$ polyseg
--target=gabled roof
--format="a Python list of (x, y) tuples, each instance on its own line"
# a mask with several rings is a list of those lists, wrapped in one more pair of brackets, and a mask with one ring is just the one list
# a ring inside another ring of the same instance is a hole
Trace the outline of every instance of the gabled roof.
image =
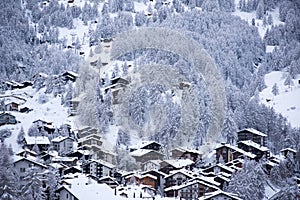
[(7, 115), (11, 116), (15, 118), (16, 117), (9, 113), (0, 113), (0, 117)]
[(219, 195), (223, 195), (229, 197), (233, 200), (243, 200), (240, 198), (236, 196), (238, 195), (231, 193), (225, 192), (221, 190), (217, 190), (217, 191), (209, 193), (205, 193), (207, 194), (199, 200), (204, 200), (209, 199), (213, 197), (215, 197)]
[(285, 148), (281, 150), (281, 152), (286, 151), (290, 151), (294, 153), (297, 153), (297, 151), (291, 148)]
[(177, 174), (182, 174), (186, 176), (187, 177), (192, 178), (190, 179), (194, 178), (193, 174), (190, 173), (190, 171), (188, 171), (185, 169), (179, 169), (181, 170), (176, 170), (170, 171), (170, 174), (165, 176), (165, 178), (168, 178), (173, 176)]
[(144, 149), (138, 149), (134, 151), (129, 153), (130, 155), (136, 157), (140, 157), (152, 152), (153, 152), (157, 154), (159, 154), (163, 156), (164, 155), (154, 150)]
[(17, 163), (23, 161), (27, 161), (34, 164), (39, 166), (45, 169), (48, 167), (45, 165), (43, 165), (43, 164), (28, 158), (27, 156), (27, 158), (23, 157), (21, 157), (17, 156), (16, 158), (15, 156), (14, 163)]
[(49, 141), (48, 137), (43, 136), (39, 136), (33, 137), (27, 136), (26, 138), (25, 136), (25, 141), (27, 145), (42, 144), (50, 145), (50, 141)]
[(263, 146), (260, 145), (250, 140), (246, 140), (248, 141), (241, 141), (237, 143), (241, 143), (245, 145), (250, 146), (261, 151), (266, 152), (264, 151), (269, 151), (269, 149), (267, 147)]
[(116, 167), (116, 166), (112, 164), (100, 159), (96, 160), (95, 159), (91, 159), (88, 163), (96, 162), (97, 163), (107, 167), (108, 168), (112, 169)]
[(143, 141), (137, 144), (133, 145), (132, 145), (128, 148), (133, 149), (140, 149), (145, 147), (153, 143), (158, 144), (160, 147), (161, 145), (161, 144), (155, 141)]
[(174, 149), (171, 151), (176, 150), (180, 151), (184, 153), (185, 153), (185, 152), (198, 154), (201, 155), (204, 153), (198, 150), (192, 149), (182, 147), (178, 147)]
[(257, 156), (249, 152), (247, 152), (235, 146), (233, 146), (229, 144), (220, 144), (214, 149), (218, 149), (222, 147), (226, 147), (231, 149), (244, 155), (248, 157), (253, 159), (254, 158)]
[(239, 131), (238, 130), (238, 134), (245, 131), (258, 135), (263, 137), (267, 137), (267, 135), (255, 129), (251, 128), (245, 128), (247, 129), (243, 129)]
[(203, 181), (197, 180), (193, 181), (192, 181), (185, 184), (179, 185), (174, 186), (166, 188), (164, 191), (166, 192), (174, 190), (176, 190), (174, 191), (182, 189), (191, 185), (197, 184), (201, 184), (214, 189), (219, 190), (219, 188), (213, 185), (207, 183)]
[(175, 160), (163, 160), (163, 162), (165, 162), (170, 165), (173, 166), (173, 167), (178, 169), (181, 168), (194, 164), (194, 162), (192, 160), (188, 159), (177, 159)]
[(66, 139), (69, 139), (74, 140), (74, 139), (68, 136), (59, 136), (57, 137), (53, 139), (52, 138), (52, 142), (61, 142)]

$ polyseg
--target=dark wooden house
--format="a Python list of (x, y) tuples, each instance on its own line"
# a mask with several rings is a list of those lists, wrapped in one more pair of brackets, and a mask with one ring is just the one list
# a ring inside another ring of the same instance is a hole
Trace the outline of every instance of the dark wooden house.
[(247, 152), (235, 146), (233, 146), (229, 144), (221, 143), (216, 149), (216, 160), (218, 164), (222, 158), (225, 163), (227, 163), (238, 158), (246, 158), (253, 159), (257, 156), (249, 152)]
[(270, 156), (270, 152), (268, 148), (264, 146), (258, 144), (250, 140), (246, 140), (248, 141), (239, 141), (238, 143), (238, 147), (243, 150), (247, 152), (251, 152), (252, 154), (256, 155), (256, 158), (255, 158), (257, 161), (264, 156), (267, 158)]
[(198, 160), (201, 160), (202, 156), (202, 152), (198, 151), (199, 150), (188, 149), (180, 147), (176, 148), (171, 151), (172, 158), (175, 159), (189, 159), (195, 162)]
[(16, 118), (14, 118), (16, 117), (8, 113), (1, 113), (0, 116), (0, 127), (1, 125), (10, 124), (16, 124), (17, 122)]
[(238, 131), (237, 136), (238, 134), (238, 141), (243, 141), (250, 140), (260, 145), (265, 146), (266, 146), (267, 135), (259, 131), (252, 128), (249, 128), (245, 129)]

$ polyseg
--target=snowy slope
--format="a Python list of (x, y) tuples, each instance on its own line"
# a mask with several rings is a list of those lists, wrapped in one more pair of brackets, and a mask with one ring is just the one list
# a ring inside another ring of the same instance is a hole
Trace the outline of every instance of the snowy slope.
[(20, 121), (20, 123), (13, 125), (5, 125), (0, 127), (2, 129), (9, 128), (13, 133), (11, 137), (6, 139), (5, 142), (10, 145), (12, 145), (13, 150), (15, 151), (21, 150), (19, 146), (16, 142), (17, 136), (22, 126), (24, 129), (26, 135), (28, 129), (32, 126), (32, 122), (39, 119), (47, 121), (52, 122), (55, 127), (58, 127), (65, 123), (69, 123), (72, 121), (67, 120), (68, 114), (68, 108), (61, 106), (61, 99), (58, 95), (55, 99), (52, 94), (45, 94), (48, 100), (47, 102), (43, 104), (39, 103), (39, 97), (44, 94), (45, 88), (40, 89), (42, 90), (37, 91), (31, 87), (28, 87), (23, 89), (11, 90), (6, 91), (5, 95), (0, 95), (3, 96), (14, 95), (25, 98), (26, 102), (20, 107), (27, 107), (34, 110), (28, 113), (13, 112), (9, 112), (16, 117), (17, 121)]
[[(265, 83), (267, 88), (263, 90), (260, 94), (260, 101), (264, 104), (268, 106), (273, 107), (276, 111), (280, 113), (288, 119), (292, 126), (296, 127), (300, 127), (300, 86), (299, 82), (300, 78), (299, 74), (296, 79), (293, 79), (294, 86), (289, 87), (283, 84), (286, 78), (287, 74), (286, 72), (273, 71), (265, 76)], [(279, 91), (279, 95), (275, 96), (272, 92), (272, 88), (275, 83), (277, 84)], [(268, 98), (269, 102), (266, 101)]]

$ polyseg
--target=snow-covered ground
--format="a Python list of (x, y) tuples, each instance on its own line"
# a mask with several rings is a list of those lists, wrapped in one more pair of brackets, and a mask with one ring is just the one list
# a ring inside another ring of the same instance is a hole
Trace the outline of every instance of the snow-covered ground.
[[(17, 136), (22, 126), (26, 135), (28, 130), (32, 126), (32, 122), (39, 119), (47, 121), (52, 122), (55, 127), (59, 127), (63, 124), (69, 124), (72, 122), (66, 118), (68, 118), (68, 108), (61, 106), (61, 100), (60, 96), (54, 97), (53, 98), (53, 94), (45, 94), (45, 88), (40, 89), (42, 90), (37, 91), (31, 87), (28, 87), (23, 89), (9, 90), (2, 96), (6, 96), (13, 95), (26, 99), (26, 102), (19, 107), (27, 107), (33, 110), (28, 113), (22, 113), (14, 111), (8, 112), (15, 116), (17, 121), (20, 121), (20, 123), (13, 125), (5, 125), (0, 127), (0, 131), (2, 129), (9, 128), (12, 132), (12, 136), (6, 139), (5, 141), (8, 145), (12, 145), (13, 150), (16, 152), (22, 148), (17, 144)], [(46, 103), (40, 103), (39, 100), (40, 96), (44, 96), (48, 99)]]
[[(267, 88), (262, 91), (259, 96), (262, 103), (269, 106), (274, 108), (278, 113), (280, 113), (288, 119), (292, 126), (296, 127), (300, 127), (300, 85), (299, 83), (300, 79), (300, 75), (297, 76), (296, 79), (293, 79), (293, 86), (284, 85), (287, 76), (287, 72), (273, 71), (265, 76), (265, 83)], [(276, 82), (279, 90), (279, 94), (275, 96), (272, 92), (272, 88)]]
[[(268, 25), (264, 26), (263, 24), (263, 20), (256, 19), (256, 13), (255, 11), (249, 12), (243, 12), (237, 8), (233, 15), (239, 16), (242, 19), (248, 22), (250, 26), (251, 24), (252, 26), (252, 20), (254, 17), (255, 21), (255, 25), (258, 29), (259, 35), (260, 33), (261, 38), (263, 38), (268, 28), (270, 29), (272, 25)], [(268, 15), (272, 15), (273, 21), (273, 25), (276, 26), (274, 25), (284, 24), (284, 22), (281, 22), (279, 19), (279, 8), (276, 8), (272, 11), (268, 11)], [(235, 4), (238, 5), (238, 3)]]

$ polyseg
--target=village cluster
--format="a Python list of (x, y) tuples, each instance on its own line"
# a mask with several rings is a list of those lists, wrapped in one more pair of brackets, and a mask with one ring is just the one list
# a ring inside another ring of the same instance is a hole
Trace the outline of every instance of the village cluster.
[[(102, 191), (111, 195), (110, 199), (116, 197), (153, 199), (158, 196), (185, 199), (199, 199), (204, 200), (223, 199), (240, 200), (241, 198), (236, 194), (225, 192), (224, 188), (230, 181), (232, 174), (241, 169), (246, 159), (259, 161), (264, 157), (264, 167), (268, 174), (273, 167), (277, 165), (288, 156), (296, 157), (296, 150), (290, 148), (282, 149), (280, 155), (272, 155), (267, 147), (267, 135), (261, 132), (251, 128), (238, 131), (238, 140), (236, 146), (224, 143), (217, 144), (212, 157), (213, 163), (204, 163), (203, 158), (206, 152), (194, 149), (179, 147), (170, 150), (167, 155), (162, 151), (163, 147), (160, 143), (153, 141), (145, 141), (128, 147), (128, 154), (140, 164), (140, 170), (130, 171), (119, 170), (116, 164), (117, 153), (103, 149), (103, 139), (99, 130), (95, 128), (87, 126), (76, 129), (67, 124), (57, 130), (53, 123), (45, 120), (37, 119), (33, 123), (41, 134), (37, 136), (30, 136), (26, 135), (22, 141), (22, 150), (14, 154), (14, 167), (18, 175), (20, 184), (25, 185), (28, 180), (24, 179), (28, 168), (33, 167), (40, 172), (50, 169), (56, 171), (60, 178), (60, 186), (55, 190), (61, 200), (74, 199), (87, 199), (87, 194), (91, 195), (91, 199), (100, 196)], [(21, 102), (27, 100), (16, 96), (2, 96), (9, 99), (13, 98), (19, 101), (10, 101), (5, 103), (4, 110), (0, 115), (0, 125), (13, 124), (19, 123), (16, 118), (10, 111), (21, 112), (31, 112), (30, 108), (22, 106)], [(111, 79), (111, 85), (105, 89), (113, 89), (114, 104), (117, 104), (117, 91), (129, 82), (119, 77)], [(20, 83), (12, 82), (6, 82), (6, 86), (12, 89), (19, 89), (33, 85), (29, 82)], [(74, 82), (78, 75), (73, 72), (65, 72), (60, 76), (61, 80)], [(80, 99), (70, 99), (70, 115), (76, 115)], [(268, 188), (270, 197), (276, 195), (276, 189)], [(39, 79), (48, 75), (39, 73)], [(298, 186), (300, 186), (300, 179), (297, 179)]]

